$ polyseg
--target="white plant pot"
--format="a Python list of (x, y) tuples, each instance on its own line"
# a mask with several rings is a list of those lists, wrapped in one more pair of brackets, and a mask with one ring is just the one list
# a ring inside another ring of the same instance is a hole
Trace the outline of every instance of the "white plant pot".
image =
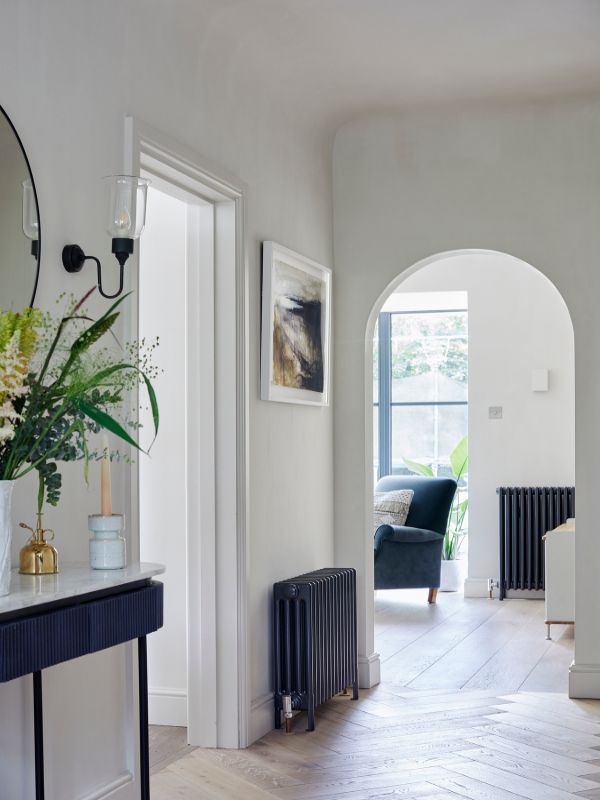
[(440, 591), (445, 592), (456, 592), (461, 588), (462, 582), (462, 566), (461, 561), (457, 559), (451, 560), (441, 560), (441, 568)]
[(8, 595), (10, 590), (11, 568), (12, 511), (12, 494), (15, 481), (11, 480), (0, 480), (0, 596)]

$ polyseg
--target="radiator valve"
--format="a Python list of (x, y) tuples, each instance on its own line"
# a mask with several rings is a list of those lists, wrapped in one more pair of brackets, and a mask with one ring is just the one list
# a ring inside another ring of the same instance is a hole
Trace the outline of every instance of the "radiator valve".
[(292, 710), (292, 699), (291, 695), (282, 695), (282, 706), (283, 714), (285, 721), (286, 734), (291, 731), (291, 723), (293, 715)]
[(493, 578), (488, 578), (488, 593), (489, 599), (493, 599), (493, 592), (494, 588), (499, 588), (499, 581), (497, 581)]

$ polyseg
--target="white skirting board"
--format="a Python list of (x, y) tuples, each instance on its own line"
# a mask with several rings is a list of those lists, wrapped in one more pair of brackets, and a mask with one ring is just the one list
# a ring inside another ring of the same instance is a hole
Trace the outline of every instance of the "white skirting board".
[(268, 733), (274, 728), (274, 702), (273, 693), (270, 692), (252, 701), (251, 706), (249, 733), (249, 745), (261, 738)]
[[(117, 778), (109, 783), (85, 795), (81, 800), (110, 800), (116, 800), (126, 794), (119, 791), (125, 787), (129, 787), (133, 782), (133, 775), (129, 772), (125, 772)], [(128, 790), (127, 794), (130, 795)]]
[(369, 656), (358, 656), (358, 666), (359, 688), (371, 688), (380, 683), (381, 677), (381, 670), (380, 657), (379, 653), (374, 653)]
[(148, 697), (148, 702), (149, 724), (154, 725), (176, 726), (187, 727), (188, 723), (187, 702), (187, 694), (185, 690), (169, 688), (149, 688)]
[(600, 664), (577, 664), (573, 662), (570, 667), (569, 672), (569, 697), (572, 699), (600, 699)]
[(488, 578), (477, 578), (467, 577), (464, 582), (464, 596), (467, 598), (471, 598), (488, 597)]

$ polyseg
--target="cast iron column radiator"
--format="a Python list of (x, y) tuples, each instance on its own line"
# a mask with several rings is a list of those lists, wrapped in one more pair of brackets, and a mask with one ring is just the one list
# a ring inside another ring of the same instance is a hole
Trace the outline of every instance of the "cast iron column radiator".
[(499, 583), (499, 599), (503, 600), (508, 589), (529, 590), (543, 590), (545, 586), (545, 573), (543, 537), (547, 532), (575, 516), (575, 487), (498, 487), (497, 492), (499, 499), (500, 576)]
[(274, 621), (273, 672), (274, 678), (275, 728), (281, 728), (281, 716), (283, 711), (286, 722), (286, 730), (290, 729), (292, 710), (307, 710), (307, 730), (311, 731), (315, 728), (314, 715), (315, 707), (352, 686), (354, 700), (358, 698), (356, 591), (356, 571), (351, 568), (327, 568), (308, 573), (274, 584)]

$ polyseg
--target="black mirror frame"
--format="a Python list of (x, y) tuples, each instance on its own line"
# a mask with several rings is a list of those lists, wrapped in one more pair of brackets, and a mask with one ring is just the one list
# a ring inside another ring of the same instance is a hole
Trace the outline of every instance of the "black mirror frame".
[(33, 289), (31, 299), (29, 305), (33, 306), (38, 285), (42, 247), (42, 227), (37, 190), (30, 163), (26, 152), (20, 137), (13, 123), (5, 109), (0, 104), (0, 112), (8, 123), (19, 145), (27, 167), (32, 186), (34, 196), (39, 229), (37, 256), (37, 264)]

